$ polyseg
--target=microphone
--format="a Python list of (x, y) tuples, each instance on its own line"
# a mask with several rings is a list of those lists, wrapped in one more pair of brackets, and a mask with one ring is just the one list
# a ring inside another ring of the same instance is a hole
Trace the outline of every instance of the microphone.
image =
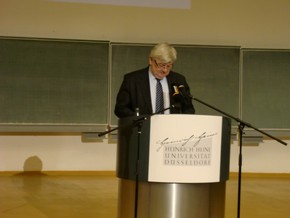
[(175, 85), (171, 86), (173, 87), (173, 95), (172, 95), (174, 100), (179, 103), (183, 103), (184, 99), (184, 97), (182, 93), (180, 91), (179, 85)]
[(178, 85), (174, 84), (172, 85), (173, 91), (173, 96), (172, 94), (173, 100), (173, 104), (175, 109), (179, 111), (180, 114), (181, 112), (181, 108), (184, 100), (179, 91)]
[(190, 98), (191, 100), (192, 96), (188, 93), (186, 92), (185, 87), (184, 85), (179, 85), (178, 88), (178, 90), (180, 94), (183, 98)]
[(178, 97), (180, 94), (179, 89), (180, 88), (176, 85), (171, 86), (173, 87), (173, 92), (174, 90), (173, 94), (173, 97)]
[(175, 104), (179, 110), (179, 113), (183, 113), (194, 114), (195, 112), (194, 106), (192, 104), (192, 100), (194, 99), (191, 95), (188, 89), (188, 92), (185, 85), (174, 85), (173, 87), (174, 91), (173, 96), (173, 100), (175, 103)]
[(180, 113), (190, 113), (194, 114), (195, 111), (193, 106), (192, 104), (192, 100), (193, 98), (189, 92), (190, 91), (187, 91), (184, 85), (173, 85), (173, 101), (176, 108), (179, 112)]

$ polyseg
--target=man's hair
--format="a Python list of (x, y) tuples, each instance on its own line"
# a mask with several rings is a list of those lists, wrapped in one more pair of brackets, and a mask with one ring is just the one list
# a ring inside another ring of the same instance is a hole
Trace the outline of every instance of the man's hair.
[(177, 57), (177, 52), (175, 48), (169, 44), (167, 43), (160, 43), (156, 45), (152, 48), (152, 49), (150, 53), (150, 57), (154, 59), (158, 59), (165, 63), (171, 62), (173, 63), (176, 61)]

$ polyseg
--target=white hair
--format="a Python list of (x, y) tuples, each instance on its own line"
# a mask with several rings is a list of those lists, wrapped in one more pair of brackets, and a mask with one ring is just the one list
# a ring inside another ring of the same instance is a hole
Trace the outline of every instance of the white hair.
[(161, 60), (161, 61), (166, 63), (170, 62), (174, 63), (176, 61), (177, 57), (177, 52), (175, 48), (169, 44), (167, 43), (160, 43), (156, 45), (152, 48), (152, 49), (150, 53), (150, 57), (152, 58)]

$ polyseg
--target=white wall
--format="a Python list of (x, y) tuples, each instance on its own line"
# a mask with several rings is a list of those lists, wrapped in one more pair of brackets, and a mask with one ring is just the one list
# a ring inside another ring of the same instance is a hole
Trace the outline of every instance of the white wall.
[[(183, 44), (224, 45), (236, 45), (244, 47), (267, 48), (285, 48), (290, 49), (290, 0), (246, 0), (242, 1), (230, 0), (192, 0), (192, 8), (188, 10), (180, 9), (169, 9), (133, 7), (53, 2), (45, 0), (0, 0), (0, 36), (7, 36), (77, 39), (108, 40), (118, 42), (148, 42), (153, 43), (162, 41)], [(115, 162), (116, 144), (100, 143), (81, 143), (81, 136), (75, 135), (34, 136), (12, 135), (1, 134), (0, 139), (0, 171), (22, 171), (27, 159), (35, 161), (36, 156), (40, 162), (43, 170), (115, 170)], [(243, 152), (243, 172), (267, 172), (290, 173), (290, 147), (281, 145), (268, 139), (257, 147), (244, 147)], [(238, 147), (235, 142), (232, 147), (231, 164), (231, 171), (238, 171)]]
[(290, 4), (290, 0), (245, 0), (241, 1), (233, 0), (192, 0), (192, 6), (191, 10), (177, 9), (145, 8), (138, 7), (112, 6), (90, 4), (55, 2), (44, 0), (0, 0), (0, 35), (9, 36), (22, 36), (102, 40), (106, 40), (122, 42), (152, 42), (167, 41), (171, 43), (207, 44), (228, 45), (238, 45), (246, 47), (290, 48), (290, 15), (289, 17)]
[[(290, 146), (285, 146), (275, 141), (271, 140), (265, 140), (257, 146), (242, 146), (242, 172), (265, 173), (290, 173), (290, 157), (289, 159), (290, 151)], [(238, 172), (239, 168), (238, 159), (239, 161), (239, 150), (240, 148), (236, 140), (231, 147), (231, 160), (230, 158), (231, 163), (230, 172)], [(283, 140), (289, 144), (290, 142), (289, 140)]]
[(24, 170), (25, 166), (31, 169), (40, 167), (42, 171), (94, 171), (98, 170), (103, 171), (108, 171), (115, 170), (116, 156), (116, 144), (109, 144), (105, 142), (93, 143), (82, 143), (80, 136), (43, 136), (35, 135), (17, 136), (0, 136), (0, 171), (20, 171)]
[[(116, 144), (108, 143), (106, 139), (102, 142), (95, 142), (83, 143), (80, 136), (43, 136), (35, 135), (17, 136), (2, 135), (0, 138), (0, 171), (22, 171), (28, 166), (30, 170), (36, 168), (45, 171), (108, 171), (115, 170), (116, 162)], [(290, 147), (282, 145), (272, 140), (265, 140), (257, 146), (247, 146), (243, 147), (243, 172), (284, 173), (290, 173)], [(237, 141), (234, 141), (231, 147), (231, 172), (238, 172), (238, 165), (239, 147)], [(289, 139), (286, 143), (290, 143)]]

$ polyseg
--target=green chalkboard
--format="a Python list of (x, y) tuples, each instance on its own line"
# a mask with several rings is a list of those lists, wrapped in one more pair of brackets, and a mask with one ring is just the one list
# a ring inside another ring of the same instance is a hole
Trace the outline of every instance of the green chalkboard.
[(279, 129), (289, 129), (290, 127), (290, 80), (290, 50), (269, 50), (247, 49), (242, 49), (243, 57), (243, 80), (242, 111), (243, 119), (248, 121), (253, 125), (260, 128)]
[(111, 105), (110, 118), (111, 118), (109, 123), (112, 125), (117, 125), (117, 118), (114, 114), (114, 110), (116, 98), (117, 94), (122, 82), (123, 77), (126, 73), (131, 72), (138, 69), (144, 68), (148, 65), (149, 57), (150, 50), (153, 45), (147, 44), (127, 44), (111, 43), (112, 58), (111, 75), (111, 95), (110, 99)]
[[(238, 116), (239, 112), (239, 71), (240, 51), (239, 47), (200, 46), (180, 45), (174, 45), (178, 53), (178, 57), (173, 69), (175, 71), (185, 75), (190, 86), (192, 95), (235, 116)], [(146, 67), (148, 64), (149, 53), (153, 45), (149, 44), (122, 44), (112, 43), (112, 59), (111, 80), (112, 88), (110, 101), (112, 106), (110, 124), (117, 125), (117, 119), (113, 112), (115, 104), (115, 99), (125, 73)], [(213, 115), (220, 114), (198, 103), (194, 102), (196, 108), (197, 114), (208, 114)]]
[[(193, 96), (210, 104), (236, 117), (239, 116), (239, 73), (240, 51), (240, 47), (205, 46), (183, 46), (175, 45), (178, 53), (178, 59), (173, 69), (181, 73), (186, 76), (188, 82)], [(197, 114), (220, 115), (221, 114), (197, 102), (194, 102)]]
[(98, 41), (84, 41), (60, 40), (14, 38), (0, 38), (0, 114), (0, 125), (27, 125), (31, 124), (38, 125), (107, 125), (108, 98), (108, 63), (109, 43)]

